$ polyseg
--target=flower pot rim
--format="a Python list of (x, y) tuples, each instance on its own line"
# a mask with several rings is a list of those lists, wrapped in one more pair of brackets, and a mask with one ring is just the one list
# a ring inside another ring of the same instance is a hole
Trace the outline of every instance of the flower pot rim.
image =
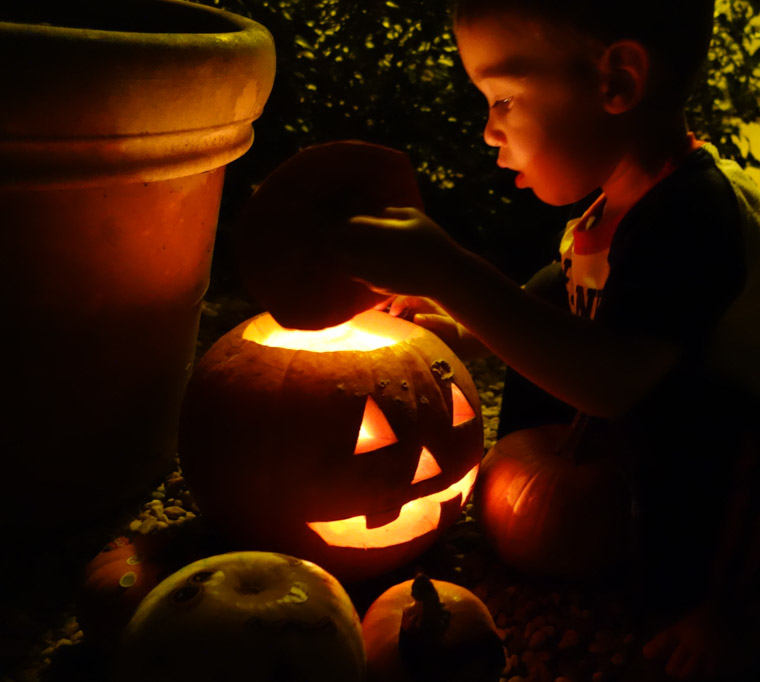
[[(147, 12), (158, 7), (167, 12), (179, 11), (187, 14), (183, 19), (210, 19), (216, 22), (215, 30), (152, 30), (148, 28), (139, 30), (121, 30), (117, 28), (99, 28), (91, 26), (68, 26), (61, 22), (42, 22), (7, 19), (0, 12), (0, 35), (9, 35), (14, 34), (32, 37), (36, 35), (49, 40), (57, 37), (69, 41), (105, 41), (113, 43), (166, 45), (167, 41), (181, 44), (216, 43), (221, 39), (234, 41), (238, 34), (261, 30), (261, 25), (254, 20), (223, 10), (182, 0), (136, 0), (128, 6), (103, 8), (108, 12), (124, 9), (134, 11), (142, 5)], [(66, 5), (61, 2), (62, 12), (66, 12)], [(118, 21), (120, 17), (115, 16), (113, 20)]]
[[(275, 52), (272, 34), (258, 22), (224, 11), (179, 0), (133, 0), (119, 9), (118, 16), (133, 25), (150, 24), (151, 7), (157, 9), (161, 29), (171, 26), (176, 12), (178, 28), (202, 27), (209, 16), (212, 29), (228, 26), (231, 31), (204, 33), (119, 31), (0, 22), (0, 62), (14, 66), (0, 72), (0, 89), (7, 97), (8, 105), (0, 109), (0, 187), (30, 188), (49, 187), (69, 188), (125, 182), (146, 182), (190, 175), (222, 166), (244, 154), (253, 141), (252, 122), (259, 117), (273, 85), (275, 70)], [(71, 0), (74, 17), (85, 8), (97, 7), (92, 0)], [(97, 17), (112, 16), (104, 8)], [(56, 10), (59, 19), (65, 10)], [(0, 19), (9, 15), (0, 11)]]

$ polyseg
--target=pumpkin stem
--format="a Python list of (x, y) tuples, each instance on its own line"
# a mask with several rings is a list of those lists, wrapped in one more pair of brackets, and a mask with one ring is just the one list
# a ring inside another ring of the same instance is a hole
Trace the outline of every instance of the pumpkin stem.
[(557, 454), (561, 457), (575, 464), (579, 463), (583, 460), (581, 444), (589, 424), (590, 420), (590, 416), (578, 410), (571, 424), (568, 436), (558, 448)]
[(425, 679), (425, 671), (429, 669), (429, 663), (436, 659), (441, 640), (449, 625), (452, 613), (445, 609), (431, 580), (425, 574), (419, 574), (412, 583), (411, 593), (414, 600), (403, 612), (399, 634), (399, 651), (401, 658), (413, 675), (420, 679)]

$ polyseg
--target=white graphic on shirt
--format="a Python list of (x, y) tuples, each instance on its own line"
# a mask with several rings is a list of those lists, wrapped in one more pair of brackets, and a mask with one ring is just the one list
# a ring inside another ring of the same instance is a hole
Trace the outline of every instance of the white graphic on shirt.
[(577, 232), (590, 230), (594, 225), (596, 218), (594, 214), (603, 205), (597, 202), (583, 217), (568, 222), (560, 247), (563, 270), (566, 280), (569, 306), (573, 313), (584, 318), (593, 319), (601, 302), (604, 288), (609, 274), (608, 256), (609, 252), (609, 243), (597, 244), (590, 253), (585, 248), (580, 254), (577, 249), (576, 240)]

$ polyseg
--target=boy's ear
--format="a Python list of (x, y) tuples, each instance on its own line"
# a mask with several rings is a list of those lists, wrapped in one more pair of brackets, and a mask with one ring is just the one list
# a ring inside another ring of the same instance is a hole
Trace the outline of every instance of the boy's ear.
[(629, 40), (624, 40), (613, 43), (606, 48), (599, 62), (599, 70), (601, 81), (601, 91), (605, 108), (610, 114), (621, 114), (634, 108), (643, 98), (646, 91), (650, 73), (650, 58), (647, 50), (640, 42)]

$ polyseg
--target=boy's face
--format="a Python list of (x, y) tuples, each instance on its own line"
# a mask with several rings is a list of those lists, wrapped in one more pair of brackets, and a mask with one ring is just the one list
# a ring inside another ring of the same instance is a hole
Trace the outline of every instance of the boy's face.
[(459, 50), (465, 68), (471, 80), (487, 99), (489, 110), (484, 136), (486, 143), (499, 148), (497, 165), (519, 172), (514, 183), (519, 187), (530, 187), (541, 200), (552, 205), (563, 205), (578, 201), (603, 184), (613, 171), (619, 158), (613, 117), (606, 112), (591, 47), (552, 27), (505, 12), (457, 26), (456, 32)]

